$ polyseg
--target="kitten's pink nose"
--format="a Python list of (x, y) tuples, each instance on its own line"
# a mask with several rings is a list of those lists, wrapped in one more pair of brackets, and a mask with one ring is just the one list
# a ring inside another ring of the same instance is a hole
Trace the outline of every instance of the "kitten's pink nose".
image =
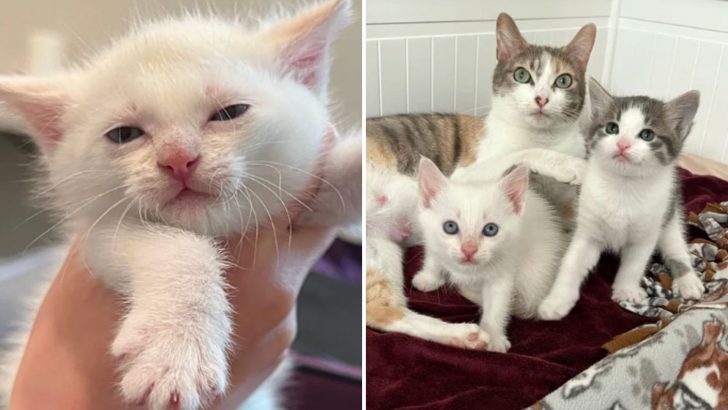
[(630, 149), (631, 143), (626, 139), (622, 138), (617, 142), (617, 146), (620, 154), (624, 153), (629, 147)]
[(183, 149), (173, 148), (164, 153), (164, 155), (158, 161), (158, 165), (171, 176), (181, 181), (185, 181), (193, 171), (198, 162), (200, 157), (198, 153), (189, 152)]
[(549, 99), (544, 97), (538, 96), (536, 96), (535, 99), (536, 104), (540, 107), (538, 108), (543, 108), (549, 101)]
[(473, 255), (477, 252), (478, 248), (477, 244), (468, 242), (461, 244), (461, 251), (465, 257), (465, 258), (469, 260), (472, 259)]

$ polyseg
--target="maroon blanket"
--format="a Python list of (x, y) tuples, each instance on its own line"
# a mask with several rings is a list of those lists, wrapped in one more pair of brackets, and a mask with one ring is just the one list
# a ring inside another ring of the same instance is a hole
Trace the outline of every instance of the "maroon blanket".
[[(605, 255), (583, 287), (580, 300), (572, 312), (560, 322), (546, 322), (513, 320), (508, 331), (513, 348), (506, 354), (463, 350), (426, 341), (400, 334), (384, 334), (368, 328), (366, 333), (367, 389), (367, 409), (521, 409), (535, 402), (606, 355), (601, 346), (617, 335), (651, 320), (628, 312), (610, 300), (611, 286), (618, 264), (618, 258)], [(411, 286), (411, 279), (421, 266), (421, 248), (408, 250), (406, 258), (406, 292), (413, 310), (449, 321), (477, 321), (479, 316), (477, 307), (449, 289), (428, 293), (419, 292)], [(681, 173), (686, 210), (699, 212), (707, 201), (728, 200), (728, 182), (712, 177), (696, 176), (686, 171)]]

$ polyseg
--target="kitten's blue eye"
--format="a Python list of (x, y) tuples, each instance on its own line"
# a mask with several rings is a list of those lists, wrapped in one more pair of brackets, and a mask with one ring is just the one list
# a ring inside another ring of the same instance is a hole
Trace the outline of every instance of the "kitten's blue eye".
[(573, 80), (570, 74), (563, 74), (559, 76), (555, 80), (554, 84), (556, 87), (564, 89), (569, 88), (572, 84)]
[(108, 131), (105, 135), (108, 139), (115, 143), (120, 144), (126, 143), (136, 139), (144, 135), (146, 133), (142, 129), (137, 127), (133, 127), (123, 126)]
[(249, 106), (248, 104), (237, 104), (228, 106), (213, 114), (209, 119), (209, 121), (228, 121), (236, 118), (240, 116), (248, 110)]
[(483, 235), (490, 237), (494, 236), (498, 233), (499, 229), (498, 225), (494, 223), (489, 223), (484, 226), (483, 231)]
[(645, 141), (649, 142), (655, 139), (655, 134), (652, 130), (648, 129), (644, 129), (639, 133), (639, 137)]
[(610, 122), (606, 124), (605, 128), (605, 132), (608, 134), (615, 134), (619, 133), (619, 127), (617, 123), (613, 122)]
[(450, 235), (453, 235), (459, 232), (459, 228), (456, 222), (452, 221), (447, 221), (443, 224), (443, 228), (444, 232)]
[(524, 68), (522, 67), (518, 67), (514, 72), (513, 76), (514, 80), (520, 83), (527, 83), (531, 80), (531, 76), (529, 72)]

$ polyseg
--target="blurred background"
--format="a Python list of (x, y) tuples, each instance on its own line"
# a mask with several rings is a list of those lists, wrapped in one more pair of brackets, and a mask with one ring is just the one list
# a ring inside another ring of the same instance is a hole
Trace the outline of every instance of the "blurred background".
[[(211, 11), (220, 16), (264, 16), (269, 11), (286, 10), (311, 2), (296, 0), (155, 0), (151, 1), (113, 0), (28, 0), (0, 2), (0, 74), (17, 73), (43, 74), (60, 66), (74, 63), (110, 43), (111, 39), (126, 32), (130, 24), (140, 19), (179, 14), (184, 9)], [(348, 241), (338, 240), (323, 260), (317, 265), (305, 284), (298, 303), (299, 327), (294, 349), (301, 365), (292, 391), (294, 408), (330, 409), (361, 407), (361, 249), (357, 235), (347, 235)], [(54, 245), (60, 236), (54, 230), (46, 232), (55, 223), (48, 215), (38, 212), (29, 193), (34, 172), (31, 159), (35, 149), (27, 138), (12, 134), (13, 122), (0, 122), (0, 157), (0, 340), (13, 325), (13, 320), (22, 308), (20, 303), (35, 283), (38, 274), (63, 256)], [(334, 63), (330, 90), (333, 116), (339, 129), (360, 127), (362, 103), (361, 0), (353, 0), (356, 21), (342, 33), (333, 50)]]

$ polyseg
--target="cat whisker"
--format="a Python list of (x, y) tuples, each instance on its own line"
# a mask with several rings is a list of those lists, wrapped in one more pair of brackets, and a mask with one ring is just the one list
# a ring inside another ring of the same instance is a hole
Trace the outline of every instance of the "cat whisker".
[[(255, 177), (256, 176), (249, 175), (250, 181), (255, 182), (273, 194), (278, 200), (281, 204), (286, 215), (289, 228), (292, 225), (292, 219), (286, 204), (283, 200), (281, 196), (261, 182), (260, 183), (259, 178)], [(292, 236), (289, 229), (288, 242), (288, 248), (290, 249), (291, 246)]]
[(126, 187), (123, 185), (115, 187), (96, 195), (90, 199), (87, 200), (71, 212), (66, 215), (57, 222), (47, 229), (34, 239), (26, 246), (22, 252), (23, 255), (29, 248), (46, 235), (58, 227), (83, 209), (90, 204), (103, 197), (113, 192)]
[(346, 208), (346, 204), (344, 199), (339, 190), (332, 184), (324, 178), (302, 169), (294, 166), (273, 161), (250, 161), (250, 164), (261, 164), (259, 165), (268, 164), (277, 165), (281, 166), (300, 172), (318, 180), (323, 183), (330, 187), (336, 194), (342, 206), (342, 208)]
[(129, 203), (122, 213), (116, 226), (112, 239), (112, 253), (115, 251), (116, 247), (116, 239), (118, 235), (122, 222), (128, 212), (134, 203), (138, 201), (138, 199), (134, 199)]
[[(273, 218), (269, 208), (258, 194), (253, 190), (248, 189), (248, 192), (254, 196), (256, 200), (260, 203), (266, 213), (271, 224), (271, 230), (272, 228), (274, 246), (276, 251), (276, 258), (277, 263), (280, 255), (279, 251), (279, 247), (278, 240)], [(257, 237), (256, 240), (257, 243)]]

